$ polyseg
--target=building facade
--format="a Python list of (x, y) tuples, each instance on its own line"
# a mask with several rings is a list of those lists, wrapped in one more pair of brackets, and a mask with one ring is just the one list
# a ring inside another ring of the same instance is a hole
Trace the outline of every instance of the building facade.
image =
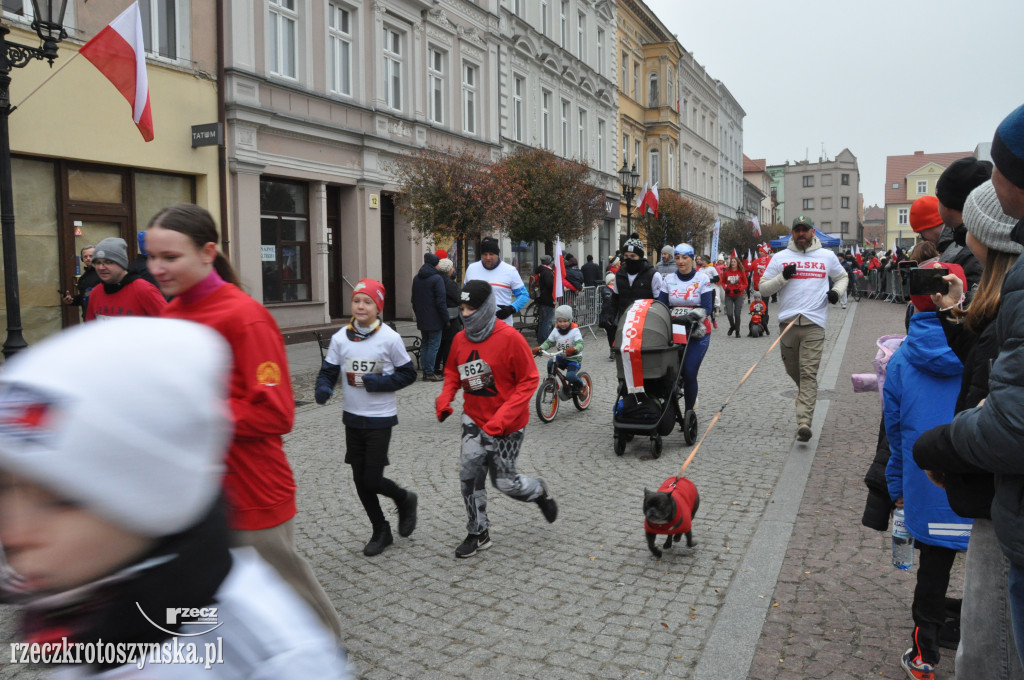
[(911, 204), (919, 197), (935, 194), (935, 183), (945, 168), (957, 159), (972, 155), (972, 152), (925, 153), (921, 150), (909, 155), (887, 156), (886, 163), (885, 209), (885, 230), (884, 243), (888, 249), (896, 245), (906, 248), (915, 244), (916, 236), (911, 227), (909, 217)]
[[(616, 65), (616, 5), (610, 0), (591, 2), (584, 0), (502, 0), (501, 19), (500, 102), (501, 142), (505, 153), (521, 145), (546, 149), (560, 157), (578, 160), (591, 167), (591, 184), (606, 195), (606, 215), (587, 238), (564, 244), (564, 251), (573, 253), (582, 264), (588, 254), (603, 263), (618, 247), (619, 184), (618, 179)], [(541, 244), (507, 244), (525, 280), (539, 262)]]
[(859, 172), (856, 157), (846, 148), (833, 159), (822, 158), (816, 163), (801, 161), (785, 165), (785, 221), (788, 225), (799, 215), (810, 217), (819, 230), (841, 238), (846, 245), (856, 243), (858, 228)]
[[(680, 60), (679, 75), (682, 159), (681, 176), (682, 182), (681, 191), (684, 197), (704, 207), (713, 216), (717, 216), (719, 209), (719, 151), (718, 146), (720, 101), (718, 84), (695, 59), (692, 53), (684, 52)], [(710, 244), (710, 234), (706, 242)]]
[(785, 165), (768, 165), (765, 170), (771, 178), (770, 190), (772, 202), (772, 223), (782, 223), (785, 219)]
[[(12, 70), (11, 101), (17, 108), (9, 119), (21, 313), (24, 336), (29, 345), (82, 319), (81, 308), (63, 305), (58, 291), (73, 291), (80, 271), (80, 249), (107, 237), (122, 237), (127, 242), (130, 261), (138, 254), (136, 236), (162, 207), (184, 201), (199, 203), (220, 219), (221, 197), (217, 146), (193, 147), (191, 127), (218, 122), (216, 32), (218, 24), (214, 3), (140, 1), (154, 131), (153, 141), (146, 143), (133, 122), (130, 105), (100, 71), (84, 58), (71, 61), (81, 46), (125, 10), (130, 0), (71, 0), (64, 20), (69, 37), (61, 42), (53, 70), (40, 60)], [(11, 28), (7, 40), (35, 48), (40, 40), (30, 28), (30, 2), (21, 11), (3, 11), (3, 23)], [(64, 64), (67, 68), (44, 84)]]
[(772, 196), (771, 191), (772, 177), (766, 170), (766, 159), (751, 159), (743, 154), (743, 179), (753, 187), (760, 198), (749, 201), (748, 196), (752, 199), (754, 195), (750, 191), (745, 192), (744, 210), (746, 219), (757, 216), (760, 224), (766, 225), (772, 223)]
[(719, 108), (719, 137), (718, 141), (719, 159), (719, 188), (718, 217), (723, 223), (738, 217), (737, 210), (742, 203), (743, 189), (743, 120), (745, 112), (722, 81), (717, 81)]

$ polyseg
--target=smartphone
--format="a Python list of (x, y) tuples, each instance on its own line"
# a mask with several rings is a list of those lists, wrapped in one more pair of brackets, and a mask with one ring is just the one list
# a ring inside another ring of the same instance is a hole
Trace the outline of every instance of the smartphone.
[(949, 274), (949, 270), (944, 268), (912, 268), (909, 273), (909, 287), (911, 295), (929, 295), (937, 293), (944, 294), (948, 293), (949, 287), (949, 283), (941, 278)]
[(918, 262), (913, 260), (905, 260), (897, 263), (897, 268), (902, 269), (910, 269), (918, 267)]

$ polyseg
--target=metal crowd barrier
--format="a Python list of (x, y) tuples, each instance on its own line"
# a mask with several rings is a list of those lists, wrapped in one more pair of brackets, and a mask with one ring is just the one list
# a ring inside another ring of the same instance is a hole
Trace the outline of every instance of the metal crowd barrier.
[(598, 286), (589, 286), (578, 292), (565, 290), (563, 297), (558, 304), (564, 304), (572, 306), (577, 324), (581, 329), (588, 328), (594, 337), (598, 338), (594, 328), (599, 320), (601, 303)]
[(903, 271), (897, 268), (892, 268), (887, 273), (887, 288), (888, 294), (884, 301), (887, 302), (905, 302), (909, 299), (904, 290), (904, 282)]

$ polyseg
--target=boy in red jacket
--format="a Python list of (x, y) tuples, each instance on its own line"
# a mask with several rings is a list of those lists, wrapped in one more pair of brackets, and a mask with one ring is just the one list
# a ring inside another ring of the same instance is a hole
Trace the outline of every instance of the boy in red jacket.
[(471, 279), (462, 289), (460, 306), (464, 328), (453, 339), (444, 373), (444, 386), (435, 403), (437, 417), (440, 423), (453, 413), (451, 403), (460, 387), (464, 390), (464, 413), (462, 419), (462, 445), (460, 457), (460, 482), (468, 517), (466, 538), (456, 550), (456, 558), (467, 558), (491, 546), (488, 528), (486, 479), (489, 470), (494, 487), (515, 500), (538, 503), (547, 522), (554, 522), (557, 516), (557, 504), (550, 495), (544, 480), (525, 476), (515, 470), (529, 417), (529, 402), (537, 386), (539, 374), (528, 344), (520, 333), (508, 325), (495, 323), (495, 301), (489, 283)]

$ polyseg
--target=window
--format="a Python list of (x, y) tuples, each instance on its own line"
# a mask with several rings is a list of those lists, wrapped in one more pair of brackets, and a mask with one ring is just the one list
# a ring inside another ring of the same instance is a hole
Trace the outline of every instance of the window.
[(891, 184), (891, 188), (895, 190), (898, 189), (899, 189), (900, 186), (898, 182), (894, 182)]
[(347, 96), (352, 96), (351, 58), (352, 52), (352, 36), (351, 32), (352, 20), (351, 11), (331, 2), (328, 6), (328, 21), (330, 88), (332, 92)]
[(830, 173), (826, 173), (821, 176), (821, 186), (832, 186), (833, 182), (832, 181), (832, 176)]
[(681, 178), (684, 185), (680, 188), (686, 189), (689, 188), (685, 185), (689, 176), (689, 167), (688, 162), (684, 162), (683, 172)]
[(263, 179), (260, 183), (261, 247), (263, 301), (266, 303), (311, 300), (311, 291), (309, 270), (310, 250), (308, 202), (308, 190), (305, 184)]
[(516, 16), (522, 17), (523, 0), (513, 0), (513, 11)]
[(550, 11), (549, 0), (540, 0), (540, 31), (542, 35), (547, 36), (549, 29), (549, 19)]
[(584, 13), (580, 12), (578, 15), (577, 32), (578, 52), (579, 60), (586, 62), (586, 17)]
[(551, 113), (552, 95), (550, 91), (542, 90), (542, 148), (550, 150), (552, 148), (550, 135), (551, 123)]
[(402, 35), (391, 28), (384, 26), (383, 33), (384, 99), (387, 107), (396, 110), (402, 110), (402, 77), (403, 55)]
[(850, 201), (849, 197), (840, 197), (841, 204), (840, 208), (844, 209), (848, 209), (850, 206)]
[(629, 137), (627, 134), (623, 134), (622, 139), (622, 154), (623, 164), (627, 167), (629, 167), (629, 149), (630, 145), (629, 141)]
[(269, 0), (269, 69), (272, 74), (292, 78), (296, 77), (297, 50), (296, 41), (296, 31), (298, 16), (295, 6), (297, 0)]
[[(850, 183), (850, 175), (845, 173), (844, 173), (842, 174), (841, 175), (841, 185), (848, 186)], [(895, 187), (893, 188), (897, 188), (899, 187)]]
[(707, 126), (706, 121), (707, 119), (706, 115), (701, 115), (701, 136), (707, 140)]
[(478, 85), (477, 67), (464, 61), (462, 69), (463, 115), (463, 131), (469, 134), (477, 134), (477, 127), (476, 93)]
[(514, 79), (513, 104), (513, 135), (516, 141), (523, 141), (523, 128), (524, 120), (523, 99), (525, 88), (525, 83), (524, 78), (517, 76)]
[(810, 175), (806, 175), (802, 177), (802, 187), (814, 187), (814, 177)]
[(823, 197), (821, 200), (821, 210), (831, 210), (833, 207), (833, 201), (831, 197)]
[(428, 50), (428, 63), (427, 67), (428, 77), (428, 116), (431, 121), (440, 124), (444, 124), (444, 79), (446, 54), (431, 46)]
[(561, 156), (568, 159), (569, 153), (569, 134), (568, 130), (570, 106), (568, 101), (562, 100), (561, 105)]
[(627, 92), (629, 61), (629, 56), (624, 52), (621, 58), (621, 66), (620, 91), (625, 94)]
[(579, 109), (578, 114), (578, 154), (580, 160), (586, 162), (587, 158), (588, 145), (587, 126), (587, 112), (583, 109)]
[(658, 149), (651, 149), (649, 152), (649, 180), (652, 185), (660, 181), (660, 155)]
[(675, 144), (670, 144), (668, 151), (668, 184), (669, 188), (674, 188), (675, 184)]
[[(186, 27), (179, 26), (179, 22), (187, 19), (187, 7), (179, 14), (177, 0), (140, 0), (139, 5), (143, 34), (143, 40), (148, 52), (170, 59), (176, 59), (185, 54), (180, 54), (179, 35), (187, 35)], [(29, 10), (26, 14), (31, 14), (31, 3), (22, 3)]]
[(909, 225), (909, 208), (899, 208), (897, 212), (897, 226), (905, 226)]
[(652, 72), (649, 77), (649, 107), (655, 107), (659, 106), (658, 78), (658, 74)]
[(637, 168), (639, 173), (643, 174), (643, 160), (641, 152), (641, 140), (634, 140), (634, 152), (633, 161)]
[(927, 180), (918, 180), (916, 183), (917, 192), (919, 195), (928, 193), (928, 184)]
[(814, 199), (804, 198), (802, 204), (802, 210), (810, 210), (814, 209)]
[(640, 88), (639, 84), (640, 80), (640, 67), (638, 63), (634, 62), (633, 67), (633, 99), (638, 102), (640, 101)]
[(604, 53), (605, 33), (603, 29), (598, 29), (597, 32), (596, 57), (596, 63), (595, 67), (598, 73), (602, 75), (604, 74)]
[(568, 0), (563, 0), (560, 4), (560, 47), (565, 48), (568, 40)]
[(849, 227), (850, 223), (847, 221), (842, 221), (841, 224), (841, 233), (845, 233), (843, 234), (849, 233)]
[(606, 123), (603, 119), (598, 119), (597, 130), (597, 167), (603, 170), (605, 166), (605, 151), (604, 144)]

